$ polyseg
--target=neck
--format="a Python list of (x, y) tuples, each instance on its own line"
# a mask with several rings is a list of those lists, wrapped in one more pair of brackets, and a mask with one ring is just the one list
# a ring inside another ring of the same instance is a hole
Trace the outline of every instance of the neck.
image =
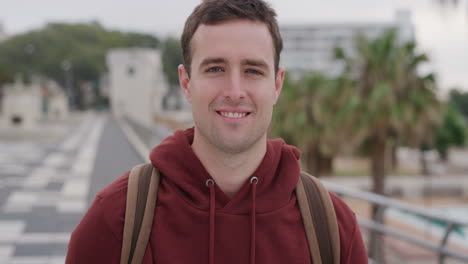
[(237, 193), (247, 179), (253, 174), (260, 164), (263, 159), (266, 152), (266, 135), (259, 140), (250, 148), (242, 152), (233, 154), (231, 153), (227, 153), (217, 148), (208, 142), (195, 130), (194, 139), (192, 145), (192, 149), (207, 171), (213, 178), (218, 186), (227, 196), (232, 197)]

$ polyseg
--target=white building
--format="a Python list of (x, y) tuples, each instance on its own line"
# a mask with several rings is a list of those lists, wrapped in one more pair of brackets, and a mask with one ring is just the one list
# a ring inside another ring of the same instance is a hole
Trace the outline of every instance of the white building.
[(39, 77), (33, 77), (31, 84), (24, 84), (21, 78), (17, 78), (13, 84), (8, 84), (4, 85), (0, 112), (0, 127), (34, 128), (39, 121), (45, 119), (58, 121), (66, 119), (69, 115), (68, 100), (62, 88), (55, 81)]
[(109, 72), (110, 102), (113, 114), (119, 116), (126, 116), (145, 125), (150, 125), (154, 123), (154, 115), (162, 110), (162, 100), (167, 91), (167, 85), (162, 68), (161, 52), (159, 50), (146, 48), (126, 48), (110, 50), (107, 56), (107, 64)]
[(362, 34), (369, 38), (375, 38), (387, 30), (392, 29), (397, 29), (399, 40), (405, 42), (414, 39), (414, 31), (411, 19), (410, 11), (404, 10), (400, 10), (396, 12), (395, 21), (389, 22), (363, 23), (338, 23), (316, 24), (290, 25), (281, 26), (280, 29), (282, 35), (284, 46), (281, 59), (281, 65), (296, 78), (306, 72), (316, 71), (321, 72), (329, 76), (335, 76), (342, 71), (342, 65), (338, 62), (334, 60), (334, 47), (339, 46), (348, 54), (353, 54), (355, 39), (358, 34)]
[(13, 127), (30, 128), (34, 127), (42, 116), (42, 102), (41, 87), (39, 83), (35, 82), (30, 85), (24, 85), (20, 79), (17, 79), (14, 84), (10, 84), (4, 85), (3, 89), (2, 108), (0, 121), (1, 127)]

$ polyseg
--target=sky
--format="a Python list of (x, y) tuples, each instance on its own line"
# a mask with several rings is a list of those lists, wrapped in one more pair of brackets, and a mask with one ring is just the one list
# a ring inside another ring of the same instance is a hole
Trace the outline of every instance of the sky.
[[(424, 68), (436, 72), (441, 90), (445, 91), (453, 87), (460, 87), (468, 92), (468, 0), (459, 0), (456, 7), (451, 4), (453, 0), (446, 0), (446, 4), (442, 5), (440, 0), (331, 0), (326, 1), (310, 0), (269, 0), (277, 12), (280, 25), (284, 24), (338, 22), (342, 23), (351, 22), (388, 22), (394, 20), (395, 11), (399, 9), (407, 9), (411, 11), (413, 23), (415, 27), (416, 38), (421, 50), (430, 55), (431, 63)], [(81, 22), (98, 21), (107, 28), (126, 31), (136, 31), (154, 34), (160, 37), (172, 36), (179, 37), (185, 20), (200, 0), (174, 0), (170, 1), (128, 0), (43, 0), (39, 1), (23, 0), (0, 0), (0, 22), (4, 24), (5, 31), (11, 35), (43, 27), (48, 22)]]

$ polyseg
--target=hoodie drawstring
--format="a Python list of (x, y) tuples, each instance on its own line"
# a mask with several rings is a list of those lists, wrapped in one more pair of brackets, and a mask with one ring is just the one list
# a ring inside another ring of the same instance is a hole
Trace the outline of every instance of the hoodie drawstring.
[(211, 179), (206, 180), (206, 184), (210, 190), (210, 206), (209, 235), (209, 264), (214, 264), (214, 248), (215, 228), (215, 196), (214, 181)]
[[(214, 264), (214, 255), (215, 223), (215, 191), (214, 186), (215, 182), (211, 179), (206, 180), (206, 185), (210, 190), (210, 203), (209, 238), (209, 264)], [(255, 264), (255, 255), (256, 233), (256, 188), (258, 181), (258, 177), (252, 177), (250, 181), (252, 188), (252, 195), (251, 218), (251, 239), (250, 262), (251, 264)]]
[(250, 182), (252, 186), (252, 197), (251, 218), (251, 251), (250, 255), (251, 257), (250, 262), (251, 264), (255, 264), (255, 254), (256, 234), (256, 187), (258, 182), (258, 178), (256, 177), (252, 177), (250, 181)]

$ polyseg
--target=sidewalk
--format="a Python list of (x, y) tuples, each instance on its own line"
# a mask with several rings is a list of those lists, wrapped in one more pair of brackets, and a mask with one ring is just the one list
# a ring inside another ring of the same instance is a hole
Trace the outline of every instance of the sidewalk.
[(172, 134), (172, 131), (168, 128), (164, 126), (160, 125), (161, 126), (155, 125), (152, 127), (147, 127), (136, 122), (126, 117), (117, 117), (113, 116), (123, 131), (129, 141), (139, 155), (145, 162), (149, 162), (149, 154), (152, 148), (157, 145), (166, 137)]

